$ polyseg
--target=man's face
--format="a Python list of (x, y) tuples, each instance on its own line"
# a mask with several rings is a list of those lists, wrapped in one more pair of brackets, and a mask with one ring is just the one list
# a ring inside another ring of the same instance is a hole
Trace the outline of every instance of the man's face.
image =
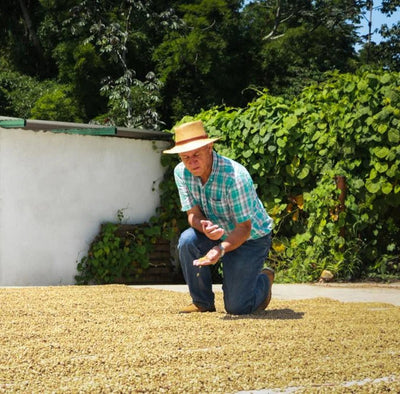
[(207, 180), (211, 172), (212, 164), (212, 143), (204, 147), (191, 151), (179, 154), (180, 158), (184, 164), (187, 169), (195, 176), (201, 177), (203, 181)]

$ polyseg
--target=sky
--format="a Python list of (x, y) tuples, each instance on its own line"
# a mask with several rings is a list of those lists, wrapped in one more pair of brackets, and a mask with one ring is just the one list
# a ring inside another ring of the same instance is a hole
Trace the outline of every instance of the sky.
[[(389, 26), (399, 21), (400, 21), (400, 9), (396, 12), (390, 17), (383, 15), (379, 10), (381, 5), (381, 1), (374, 1), (374, 8), (372, 16), (372, 32), (376, 29), (380, 29), (381, 25), (386, 23)], [(362, 27), (358, 30), (361, 35), (365, 35), (368, 34), (368, 22), (370, 16), (369, 11), (361, 21)], [(382, 39), (378, 32), (372, 35), (372, 42), (379, 43)]]

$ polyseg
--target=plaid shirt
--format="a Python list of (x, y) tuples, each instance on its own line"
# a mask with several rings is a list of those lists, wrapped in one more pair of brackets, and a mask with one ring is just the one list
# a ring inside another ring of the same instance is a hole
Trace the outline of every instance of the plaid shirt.
[(211, 174), (206, 184), (202, 185), (200, 177), (193, 176), (185, 167), (183, 163), (179, 163), (175, 168), (174, 172), (175, 180), (179, 193), (182, 211), (186, 211), (198, 205), (207, 219), (218, 225), (225, 230), (224, 238), (235, 228), (236, 224), (251, 220), (252, 227), (249, 239), (257, 239), (271, 232), (273, 222), (266, 211), (258, 197), (249, 173), (242, 165), (230, 159), (213, 152), (213, 162)]

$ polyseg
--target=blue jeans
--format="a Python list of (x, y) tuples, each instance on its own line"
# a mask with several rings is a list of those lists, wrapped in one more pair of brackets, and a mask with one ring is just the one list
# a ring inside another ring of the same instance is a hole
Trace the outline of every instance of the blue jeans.
[[(238, 248), (225, 254), (222, 259), (223, 265), (223, 288), (225, 309), (227, 313), (236, 315), (253, 313), (267, 296), (270, 286), (268, 276), (260, 274), (268, 255), (271, 244), (271, 235), (269, 234), (256, 240), (248, 240)], [(205, 255), (213, 246), (217, 245), (220, 241), (212, 241), (202, 233), (190, 227), (181, 234), (178, 245), (180, 262), (185, 280), (188, 286), (193, 303), (199, 306), (207, 308), (213, 307), (215, 298), (212, 288), (212, 275), (210, 266), (194, 266), (192, 261)]]

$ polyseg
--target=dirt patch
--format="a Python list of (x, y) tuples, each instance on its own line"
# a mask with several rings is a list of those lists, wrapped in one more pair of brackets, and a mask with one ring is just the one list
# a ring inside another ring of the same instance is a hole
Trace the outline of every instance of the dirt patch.
[(232, 316), (224, 312), (221, 292), (216, 294), (217, 313), (193, 314), (176, 314), (180, 307), (190, 302), (187, 294), (168, 291), (109, 285), (111, 286), (24, 288), (0, 289), (0, 392), (110, 392), (234, 393), (239, 391), (269, 389), (291, 390), (295, 388), (297, 392), (400, 392), (400, 308), (388, 304), (342, 303), (326, 299), (295, 301), (272, 300), (268, 310), (258, 315)]

